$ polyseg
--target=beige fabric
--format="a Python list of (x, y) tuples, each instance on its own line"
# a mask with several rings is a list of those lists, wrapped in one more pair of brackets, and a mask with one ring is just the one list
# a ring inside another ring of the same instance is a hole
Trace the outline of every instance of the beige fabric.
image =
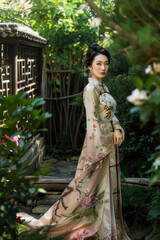
[(106, 85), (102, 84), (97, 80), (93, 78), (89, 78), (89, 82), (84, 89), (83, 97), (86, 113), (87, 130), (77, 168), (75, 177), (62, 194), (59, 200), (38, 220), (24, 213), (18, 215), (29, 221), (26, 224), (30, 230), (42, 226), (50, 225), (49, 237), (53, 237), (65, 235), (64, 239), (77, 240), (83, 239), (116, 240), (130, 240), (130, 239), (126, 232), (127, 228), (122, 216), (121, 203), (120, 174), (118, 159), (118, 149), (116, 149), (113, 143), (113, 129), (119, 129), (123, 131), (117, 118), (114, 114), (116, 107), (116, 102), (110, 94)]

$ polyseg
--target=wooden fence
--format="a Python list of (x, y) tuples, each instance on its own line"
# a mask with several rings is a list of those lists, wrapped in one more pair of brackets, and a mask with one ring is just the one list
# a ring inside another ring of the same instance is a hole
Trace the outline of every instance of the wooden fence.
[(74, 74), (72, 69), (64, 70), (59, 65), (59, 70), (53, 70), (52, 67), (46, 67), (50, 65), (44, 60), (42, 75), (42, 95), (46, 101), (44, 111), (48, 111), (52, 114), (52, 118), (48, 119), (43, 126), (49, 130), (45, 134), (45, 138), (47, 143), (50, 147), (54, 146), (60, 150), (74, 150), (81, 147), (84, 139), (84, 126), (82, 126), (84, 115), (84, 108), (83, 104), (79, 105), (72, 105), (73, 101), (78, 98), (80, 102), (83, 100), (83, 89), (86, 84), (84, 77), (81, 77), (81, 73), (77, 71)]

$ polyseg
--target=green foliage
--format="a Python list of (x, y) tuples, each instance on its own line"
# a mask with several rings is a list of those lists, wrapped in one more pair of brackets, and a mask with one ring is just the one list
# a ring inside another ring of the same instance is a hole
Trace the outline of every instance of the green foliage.
[[(0, 22), (17, 22), (26, 24), (33, 28), (37, 32), (48, 40), (48, 44), (43, 54), (49, 56), (52, 63), (52, 67), (55, 69), (59, 69), (59, 64), (63, 66), (63, 69), (68, 69), (71, 62), (70, 55), (72, 52), (72, 59), (74, 63), (73, 69), (78, 71), (77, 67), (80, 67), (81, 72), (82, 56), (84, 50), (85, 52), (90, 42), (101, 41), (104, 37), (104, 32), (110, 32), (110, 28), (105, 26), (103, 23), (98, 27), (92, 27), (91, 24), (92, 20), (97, 16), (86, 4), (85, 0), (74, 0), (70, 1), (66, 0), (45, 0), (41, 1), (37, 0), (30, 0), (30, 8), (26, 10), (23, 4), (20, 4), (18, 0), (12, 0), (8, 1), (4, 1), (0, 6)], [(103, 1), (97, 0), (97, 4), (110, 16), (112, 15), (114, 8), (114, 4), (112, 0), (106, 2), (108, 3), (103, 5)], [(81, 8), (84, 4), (85, 8)]]
[(47, 160), (53, 157), (54, 158), (58, 158), (59, 156), (59, 150), (54, 147), (50, 148), (49, 146), (46, 150), (46, 153), (44, 157), (44, 160)]
[(119, 30), (117, 36), (115, 35), (119, 40), (122, 47), (128, 48), (127, 55), (131, 62), (131, 63), (145, 65), (159, 59), (160, 55), (158, 50), (157, 52), (157, 48), (159, 40), (159, 34), (157, 30), (159, 27), (160, 18), (159, 11), (159, 1), (157, 0), (151, 2), (148, 0), (134, 1), (131, 6), (129, 1), (125, 2), (122, 0), (116, 0), (116, 7), (115, 22), (118, 23)]
[(83, 100), (83, 94), (79, 94), (81, 95), (76, 96), (75, 100), (73, 101), (72, 102), (70, 105), (82, 106)]
[(8, 0), (0, 3), (0, 22), (4, 22), (2, 23), (9, 22), (14, 22), (23, 24), (28, 25), (29, 23), (27, 17), (27, 12), (23, 10), (25, 9), (19, 4), (19, 0)]
[[(1, 125), (0, 130), (0, 169), (1, 167), (0, 176), (0, 190), (1, 188), (0, 197), (0, 235), (1, 239), (18, 239), (17, 230), (16, 217), (16, 213), (18, 209), (17, 205), (20, 203), (25, 204), (28, 198), (36, 191), (36, 187), (31, 187), (30, 180), (25, 179), (25, 174), (28, 168), (32, 163), (32, 159), (28, 162), (23, 161), (23, 155), (27, 152), (27, 147), (31, 142), (31, 136), (35, 134), (43, 121), (50, 116), (48, 113), (42, 113), (42, 109), (40, 107), (44, 104), (44, 100), (41, 98), (36, 98), (32, 100), (25, 98), (25, 94), (21, 93), (16, 94), (18, 95), (12, 95), (4, 96), (0, 95), (0, 121)], [(38, 180), (40, 176), (42, 176), (50, 171), (50, 168), (46, 168), (41, 170), (41, 172), (35, 174), (36, 178), (32, 179), (33, 182)], [(18, 135), (20, 138), (17, 145), (12, 138)]]
[[(122, 189), (123, 208), (123, 212), (128, 223), (132, 225), (141, 227), (141, 236), (143, 236), (143, 240), (146, 236), (152, 234), (152, 239), (154, 240), (158, 240), (159, 235), (160, 213), (160, 192), (159, 188), (153, 187), (155, 188), (146, 188), (135, 186), (129, 186), (127, 187)], [(142, 239), (142, 237), (138, 238), (136, 239)]]
[[(72, 69), (77, 72), (82, 71), (83, 60), (82, 59), (83, 52), (87, 49), (89, 43), (96, 41), (104, 37), (105, 28), (103, 23), (99, 28), (91, 28), (91, 21), (95, 16), (94, 12), (87, 7), (82, 10), (80, 6), (86, 2), (82, 0), (74, 0), (71, 1), (63, 0), (58, 1), (54, 0), (43, 0), (43, 4), (39, 4), (39, 0), (31, 0), (32, 5), (30, 15), (29, 13), (30, 24), (33, 29), (37, 31), (43, 36), (48, 39), (48, 45), (46, 49), (45, 55), (48, 55), (52, 63), (52, 67), (55, 69), (59, 69), (60, 65), (64, 69), (68, 69), (72, 64)], [(70, 55), (72, 52), (72, 57)]]
[[(148, 99), (141, 105), (137, 107), (134, 107), (130, 110), (133, 112), (139, 112), (141, 121), (145, 124), (151, 121), (155, 125), (151, 128), (152, 132), (152, 135), (158, 135), (158, 139), (160, 136), (160, 127), (159, 129), (160, 123), (160, 76), (159, 74), (155, 74), (153, 75), (149, 75), (144, 84), (143, 83), (143, 88), (146, 88), (148, 92)], [(155, 174), (153, 179), (152, 180), (151, 184), (152, 184), (159, 178), (160, 174), (160, 159), (159, 161), (160, 155), (160, 149), (159, 145), (157, 145), (153, 154), (150, 156), (149, 160), (153, 162), (154, 160), (154, 162), (151, 169), (150, 169), (149, 173), (154, 172)], [(135, 83), (137, 88), (139, 87), (139, 83)]]
[(62, 149), (66, 149), (69, 143), (68, 136), (68, 132), (67, 132), (64, 130), (63, 130), (60, 138), (61, 140), (60, 145)]

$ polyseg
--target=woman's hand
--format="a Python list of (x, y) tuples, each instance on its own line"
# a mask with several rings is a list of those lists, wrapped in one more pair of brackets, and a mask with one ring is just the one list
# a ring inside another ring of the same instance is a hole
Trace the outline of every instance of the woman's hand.
[(124, 140), (125, 134), (125, 132), (124, 131), (120, 132), (121, 131), (117, 129), (117, 130), (114, 131), (114, 145), (116, 146), (120, 146)]

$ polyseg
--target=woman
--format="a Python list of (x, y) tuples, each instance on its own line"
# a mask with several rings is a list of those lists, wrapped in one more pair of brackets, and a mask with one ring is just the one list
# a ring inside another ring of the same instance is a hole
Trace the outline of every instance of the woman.
[(62, 194), (59, 200), (38, 220), (28, 215), (20, 214), (22, 218), (28, 219), (27, 225), (30, 229), (34, 229), (40, 226), (50, 225), (49, 237), (54, 237), (64, 235), (64, 239), (76, 240), (81, 239), (118, 240), (128, 240), (130, 239), (127, 233), (127, 227), (122, 217), (121, 204), (120, 173), (118, 158), (118, 148), (124, 139), (124, 131), (114, 113), (116, 108), (116, 102), (110, 94), (108, 88), (102, 81), (109, 69), (110, 56), (108, 52), (97, 44), (93, 43), (89, 47), (86, 57), (85, 63), (90, 72), (89, 82), (84, 89), (83, 98), (86, 111), (87, 130), (81, 154), (79, 159), (75, 177)]

